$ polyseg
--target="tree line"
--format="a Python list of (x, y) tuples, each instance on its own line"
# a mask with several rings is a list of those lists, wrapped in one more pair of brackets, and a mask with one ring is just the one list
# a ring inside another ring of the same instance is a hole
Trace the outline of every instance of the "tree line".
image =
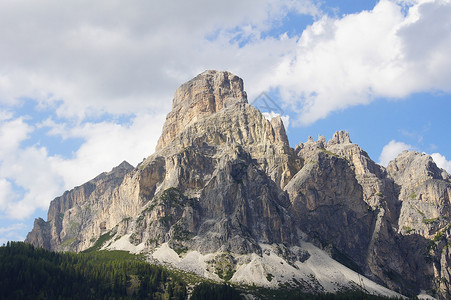
[(4, 246), (0, 248), (0, 299), (175, 299), (187, 299), (186, 283), (164, 267), (150, 264), (141, 260), (136, 256), (124, 251), (99, 251), (87, 253), (57, 253), (48, 251), (20, 242), (9, 242)]

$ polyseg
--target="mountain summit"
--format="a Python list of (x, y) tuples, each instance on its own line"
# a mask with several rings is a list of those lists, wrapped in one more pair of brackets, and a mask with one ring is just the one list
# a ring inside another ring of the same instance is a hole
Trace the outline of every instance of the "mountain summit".
[(328, 143), (321, 135), (316, 142), (311, 138), (291, 149), (282, 120), (278, 117), (268, 120), (255, 108), (248, 104), (242, 79), (230, 73), (209, 70), (180, 86), (174, 96), (172, 110), (168, 115), (155, 152), (135, 168), (124, 162), (109, 173), (105, 173), (53, 200), (50, 205), (47, 221), (36, 219), (33, 230), (27, 236), (26, 242), (55, 251), (82, 251), (88, 249), (115, 249), (146, 254), (149, 261), (159, 262), (209, 278), (276, 288), (282, 286), (315, 293), (327, 291), (333, 292), (345, 289), (362, 289), (366, 292), (390, 296), (419, 294), (421, 290), (433, 291), (437, 297), (450, 298), (450, 208), (451, 184), (449, 174), (437, 167), (428, 155), (405, 151), (385, 168), (373, 162), (366, 152), (351, 142), (348, 132), (338, 131)]

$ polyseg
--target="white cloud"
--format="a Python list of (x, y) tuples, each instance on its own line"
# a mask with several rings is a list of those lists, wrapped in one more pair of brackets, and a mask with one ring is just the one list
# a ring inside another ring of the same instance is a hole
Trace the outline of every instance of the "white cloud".
[[(88, 123), (68, 130), (64, 134), (68, 137), (79, 137), (85, 139), (85, 143), (81, 146), (75, 154), (73, 159), (64, 159), (60, 157), (51, 157), (50, 162), (53, 169), (64, 178), (65, 188), (69, 188), (82, 183), (94, 177), (100, 173), (109, 170), (114, 166), (126, 160), (133, 165), (137, 165), (144, 158), (148, 156), (154, 152), (157, 140), (161, 133), (162, 126), (164, 121), (164, 115), (154, 115), (146, 114), (136, 116), (130, 125), (121, 125), (114, 123), (107, 122), (97, 123)], [(77, 172), (73, 172), (76, 168)]]
[[(292, 105), (298, 113), (298, 120), (290, 119), (290, 123), (308, 124), (325, 117), (333, 111), (370, 102), (381, 96), (402, 97), (415, 92), (433, 90), (448, 90), (451, 85), (451, 57), (447, 54), (451, 47), (450, 2), (445, 0), (425, 1), (380, 1), (373, 10), (336, 18), (322, 16), (314, 1), (264, 0), (215, 2), (211, 1), (133, 1), (125, 5), (119, 1), (65, 1), (47, 0), (32, 2), (5, 0), (0, 3), (0, 104), (9, 109), (0, 112), (0, 182), (5, 188), (1, 199), (5, 204), (0, 210), (11, 217), (22, 218), (28, 216), (37, 208), (47, 208), (49, 201), (66, 189), (80, 184), (119, 163), (124, 159), (134, 164), (153, 152), (165, 115), (170, 110), (172, 94), (180, 84), (206, 69), (226, 69), (244, 78), (250, 100), (270, 87), (278, 88), (286, 103)], [(50, 154), (45, 145), (20, 146), (38, 129), (48, 129), (50, 134), (64, 139), (81, 138), (85, 141), (70, 159)], [(294, 11), (314, 16), (318, 20), (299, 36), (266, 37), (263, 33), (281, 22), (286, 13)], [(41, 107), (57, 107), (57, 116), (35, 125), (24, 117), (15, 117), (14, 110), (25, 99), (35, 99)], [(136, 115), (129, 124), (111, 121), (95, 122), (85, 116), (100, 116), (106, 113), (114, 115)], [(20, 201), (11, 201), (12, 183), (23, 188), (25, 195)], [(395, 150), (387, 148), (381, 162)], [(405, 3), (410, 3), (406, 14)]]
[[(76, 116), (82, 118), (86, 115), (94, 115), (105, 112), (114, 113), (134, 113), (139, 110), (168, 111), (170, 107), (169, 99), (179, 84), (206, 69), (216, 68), (231, 69), (242, 76), (249, 75), (260, 77), (256, 71), (265, 70), (265, 74), (271, 71), (271, 66), (285, 50), (272, 39), (260, 40), (260, 33), (271, 28), (274, 22), (279, 22), (288, 11), (316, 15), (320, 12), (311, 1), (284, 1), (266, 0), (214, 2), (208, 1), (173, 1), (167, 2), (145, 1), (135, 1), (125, 4), (119, 1), (98, 1), (94, 4), (88, 1), (67, 1), (63, 4), (54, 0), (45, 0), (38, 3), (27, 3), (20, 1), (7, 0), (0, 2), (0, 103), (16, 103), (20, 97), (32, 98), (48, 104), (63, 101), (58, 113), (63, 116)], [(238, 41), (249, 40), (249, 48), (239, 49)], [(241, 72), (258, 63), (264, 65)]]
[[(71, 128), (67, 128), (58, 123), (48, 120), (39, 126), (54, 126), (55, 130), (49, 132), (67, 138), (78, 137), (86, 140), (74, 154), (72, 158), (64, 158), (58, 155), (49, 155), (47, 149), (38, 145), (20, 148), (18, 142), (32, 129), (20, 119), (10, 120), (0, 128), (0, 134), (7, 126), (8, 132), (22, 133), (11, 141), (6, 151), (0, 151), (0, 205), (0, 211), (9, 218), (22, 219), (31, 215), (37, 208), (46, 209), (53, 198), (60, 195), (65, 189), (70, 189), (87, 181), (119, 164), (123, 159), (134, 165), (153, 152), (162, 127), (164, 115), (139, 114), (127, 125), (122, 125), (110, 122), (94, 123), (86, 123)], [(13, 179), (15, 184), (23, 189), (24, 197), (17, 201), (17, 196), (7, 178)], [(6, 141), (15, 135), (0, 135), (0, 141)]]
[(289, 126), (289, 116), (287, 115), (281, 115), (278, 113), (276, 113), (272, 111), (270, 112), (262, 112), (262, 114), (266, 119), (270, 121), (272, 118), (280, 116), (284, 125), (285, 129), (288, 130)]
[(405, 150), (411, 150), (414, 148), (410, 145), (406, 144), (402, 142), (398, 142), (394, 140), (391, 140), (388, 144), (384, 146), (381, 153), (379, 157), (379, 164), (386, 167), (390, 161), (397, 157), (398, 155), (399, 154)]
[[(298, 113), (297, 124), (310, 124), (334, 111), (346, 109), (351, 106), (367, 104), (379, 97), (402, 98), (416, 92), (438, 90), (451, 92), (451, 57), (448, 53), (451, 46), (451, 2), (443, 0), (427, 1), (396, 1), (382, 0), (370, 11), (364, 11), (339, 18), (323, 17), (305, 30), (297, 43), (295, 56), (285, 58), (280, 64), (277, 71), (277, 82), (276, 86), (280, 86), (283, 97)], [(405, 4), (411, 5), (405, 14)]]
[(0, 88), (0, 103), (15, 103), (21, 97), (35, 98), (46, 104), (63, 101), (57, 112), (64, 116), (98, 115), (105, 112), (130, 114), (139, 111), (167, 112), (170, 107), (169, 99), (179, 84), (206, 69), (226, 69), (244, 77), (250, 97), (270, 87), (280, 87), (284, 98), (298, 113), (297, 124), (308, 124), (327, 116), (330, 112), (368, 103), (379, 97), (401, 98), (419, 91), (440, 90), (451, 91), (451, 58), (448, 54), (451, 44), (451, 31), (448, 26), (451, 15), (451, 2), (444, 0), (417, 1), (407, 0), (382, 0), (371, 10), (339, 17), (323, 16), (303, 32), (301, 37), (282, 35), (278, 38), (268, 37), (262, 38), (262, 33), (279, 24), (288, 12), (309, 14), (319, 18), (321, 13), (314, 1), (235, 1), (221, 2), (193, 1), (189, 2), (177, 1), (166, 2), (138, 1), (124, 5), (116, 1), (98, 1), (94, 4), (86, 1), (66, 1), (64, 5), (54, 0), (47, 0), (36, 3), (8, 0), (0, 3)]
[(5, 227), (0, 227), (0, 246), (4, 244), (8, 241), (22, 241), (25, 239), (24, 238), (21, 234), (22, 231), (28, 227), (25, 224), (21, 223), (16, 223)]
[[(38, 208), (47, 208), (50, 201), (64, 190), (80, 184), (126, 160), (135, 165), (153, 152), (166, 114), (170, 110), (172, 94), (180, 84), (207, 69), (227, 69), (245, 78), (250, 97), (270, 87), (269, 79), (281, 56), (287, 55), (296, 44), (296, 39), (285, 36), (261, 38), (261, 33), (282, 20), (289, 11), (317, 16), (319, 11), (312, 1), (264, 0), (216, 2), (206, 1), (179, 1), (161, 2), (140, 0), (125, 4), (119, 1), (65, 1), (46, 0), (36, 3), (7, 0), (0, 2), (0, 102), (2, 109), (0, 116), (0, 181), (5, 190), (0, 198), (4, 206), (0, 207), (0, 213), (10, 218), (25, 218)], [(38, 142), (24, 148), (24, 141), (29, 141), (30, 136), (46, 130), (48, 134), (61, 139), (80, 138), (85, 142), (68, 158), (52, 154), (47, 144)], [(15, 110), (25, 101), (36, 101), (42, 109), (56, 109), (57, 115), (37, 124), (32, 120), (17, 116)], [(116, 121), (90, 121), (94, 117), (101, 120), (103, 114), (136, 116), (126, 124)], [(18, 193), (22, 199), (15, 201), (11, 196), (16, 186), (22, 189)]]
[[(402, 152), (405, 150), (412, 150), (415, 148), (411, 145), (407, 144), (393, 140), (391, 140), (388, 144), (384, 146), (380, 155), (379, 160), (379, 164), (384, 165), (382, 166), (387, 166), (389, 162), (398, 156)], [(439, 153), (433, 153), (429, 156), (431, 156), (438, 167), (443, 169), (450, 173), (451, 173), (451, 161), (447, 160), (446, 157)]]
[(17, 149), (22, 141), (24, 141), (33, 130), (33, 128), (24, 122), (24, 118), (20, 117), (15, 119), (11, 118), (11, 115), (8, 115), (8, 117), (4, 117), (4, 120), (0, 119), (0, 159), (5, 158)]
[(444, 156), (439, 153), (432, 153), (431, 156), (438, 167), (443, 169), (447, 171), (448, 174), (451, 174), (451, 161), (447, 160), (445, 156)]
[(2, 178), (0, 178), (0, 207), (5, 207), (6, 204), (13, 200), (14, 200), (14, 194), (11, 183), (6, 179)]

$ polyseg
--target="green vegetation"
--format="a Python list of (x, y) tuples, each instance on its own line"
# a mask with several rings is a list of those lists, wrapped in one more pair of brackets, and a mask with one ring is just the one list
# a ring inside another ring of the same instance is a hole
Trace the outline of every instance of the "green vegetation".
[(417, 198), (417, 196), (416, 192), (413, 192), (412, 194), (408, 196), (408, 198), (413, 200)]
[(173, 231), (172, 236), (175, 240), (181, 241), (185, 241), (190, 239), (191, 238), (193, 234), (189, 231), (184, 229), (181, 224), (174, 224), (172, 227)]
[[(240, 293), (251, 294), (259, 299), (316, 299), (320, 300), (339, 299), (389, 299), (389, 298), (363, 294), (359, 291), (348, 291), (335, 294), (304, 294), (298, 289), (288, 288), (273, 289), (250, 287), (238, 287), (228, 284), (218, 284), (199, 277), (193, 274), (175, 270), (170, 270), (161, 266), (153, 265), (143, 261), (143, 257), (131, 254), (125, 251), (92, 251), (88, 253), (55, 253), (20, 242), (8, 242), (6, 246), (0, 247), (0, 299), (162, 299), (175, 300), (188, 298), (186, 284), (195, 285), (190, 299), (196, 300), (201, 299), (243, 299)], [(272, 280), (273, 276), (267, 273), (268, 280)], [(224, 261), (229, 261), (225, 252)]]
[(412, 227), (407, 226), (403, 226), (403, 230), (404, 230), (406, 234), (409, 234), (415, 231), (415, 229), (410, 228)]
[(237, 300), (243, 299), (238, 291), (233, 287), (229, 285), (225, 284), (220, 285), (218, 284), (205, 283), (201, 283), (194, 288), (192, 295), (190, 299), (193, 300), (209, 300), (213, 299), (218, 300), (232, 300), (239, 299)]
[(274, 277), (271, 273), (268, 273), (266, 276), (266, 278), (270, 283)]
[(439, 219), (439, 217), (436, 218), (424, 219), (423, 218), (422, 222), (427, 225), (428, 225), (433, 223)]
[(226, 281), (228, 281), (232, 278), (234, 273), (235, 273), (235, 265), (232, 258), (229, 253), (221, 253), (223, 254), (219, 255), (215, 258), (216, 264), (216, 272), (218, 276), (222, 279)]
[[(432, 240), (429, 241), (428, 250), (428, 251), (436, 249), (438, 245), (437, 245), (441, 240), (446, 241), (447, 239), (445, 233), (449, 230), (451, 229), (451, 223), (450, 223), (437, 233)], [(450, 241), (444, 246), (447, 247), (450, 243), (451, 241)]]
[(63, 241), (60, 245), (60, 247), (64, 248), (67, 247), (68, 247), (74, 243), (76, 239), (75, 240), (75, 236), (74, 238), (70, 238)]
[(157, 206), (157, 202), (156, 204), (155, 202), (151, 204), (140, 213), (142, 214), (138, 217), (140, 217), (144, 218), (144, 213), (150, 212)]
[(227, 281), (228, 281), (232, 278), (235, 271), (232, 266), (229, 266), (225, 268), (216, 268), (216, 271), (219, 277), (224, 280)]
[(174, 187), (164, 190), (161, 196), (160, 195), (160, 200), (165, 204), (171, 207), (179, 206), (180, 205), (184, 203), (185, 197), (181, 191)]
[(6, 246), (0, 248), (0, 299), (187, 299), (186, 285), (176, 274), (160, 266), (152, 265), (142, 261), (140, 257), (124, 251), (99, 251), (79, 254), (69, 253), (54, 253), (19, 242), (8, 242)]
[(169, 215), (159, 218), (159, 222), (166, 223), (164, 222), (170, 221), (172, 217), (171, 215)]
[(74, 222), (75, 221), (70, 221), (69, 224), (69, 232), (73, 233), (77, 233), (78, 232), (80, 227), (80, 223)]
[(292, 288), (281, 288), (277, 289), (259, 288), (255, 288), (248, 287), (252, 290), (252, 294), (256, 296), (259, 299), (273, 299), (296, 300), (376, 300), (395, 299), (399, 298), (392, 298), (380, 296), (366, 294), (360, 291), (347, 291), (339, 292), (334, 294), (330, 293), (310, 294), (302, 293), (300, 289)]
[(329, 151), (325, 149), (320, 149), (321, 151), (327, 154), (332, 156), (339, 157), (339, 155), (335, 153)]
[[(425, 217), (425, 216), (424, 212), (423, 212), (415, 206), (414, 207), (412, 206), (410, 207), (414, 208), (424, 219)], [(416, 198), (416, 195), (414, 192), (415, 196)]]
[(437, 233), (434, 237), (432, 241), (435, 243), (439, 243), (438, 242), (445, 239), (446, 238), (444, 234), (444, 231), (441, 231)]
[(89, 248), (82, 252), (88, 253), (100, 250), (100, 249), (106, 241), (110, 240), (113, 236), (111, 233), (111, 231), (108, 232), (100, 236), (97, 240), (92, 247)]
[(188, 250), (189, 249), (185, 246), (178, 244), (174, 245), (173, 246), (173, 250), (180, 256), (182, 254), (187, 252)]

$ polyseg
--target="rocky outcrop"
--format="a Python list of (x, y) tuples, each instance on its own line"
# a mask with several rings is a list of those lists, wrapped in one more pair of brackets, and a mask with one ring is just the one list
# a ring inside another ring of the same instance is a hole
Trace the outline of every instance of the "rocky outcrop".
[(370, 206), (362, 200), (362, 187), (358, 184), (352, 169), (346, 160), (318, 149), (313, 156), (311, 153), (303, 168), (299, 171), (285, 188), (288, 194), (300, 228), (312, 238), (316, 238), (325, 246), (332, 245), (340, 251), (345, 252), (356, 259), (362, 258), (358, 265), (364, 265), (365, 253), (371, 238), (371, 232), (374, 216)]
[(371, 160), (368, 154), (350, 140), (349, 134), (339, 130), (328, 143), (321, 135), (316, 142), (310, 136), (307, 142), (297, 145), (296, 153), (305, 164), (285, 188), (289, 195), (298, 225), (320, 246), (329, 251), (344, 263), (359, 270), (377, 282), (383, 283), (391, 289), (413, 296), (420, 290), (436, 290), (438, 295), (448, 295), (449, 291), (447, 285), (449, 274), (445, 270), (449, 270), (449, 257), (446, 257), (450, 215), (448, 175), (437, 167), (430, 156), (413, 152), (404, 152), (388, 165), (387, 170)]
[[(121, 165), (108, 174), (104, 174), (52, 201), (46, 226), (50, 226), (49, 249), (80, 251), (92, 246), (100, 235), (112, 231), (123, 235), (130, 234), (133, 244), (145, 243), (148, 248), (168, 241), (172, 245), (198, 250), (202, 252), (231, 251), (236, 253), (259, 252), (258, 243), (288, 242), (296, 237), (289, 233), (294, 231), (286, 206), (290, 203), (281, 189), (299, 169), (299, 161), (290, 146), (280, 117), (269, 121), (256, 109), (248, 104), (241, 79), (228, 72), (206, 71), (182, 86), (176, 92), (173, 103), (173, 111), (168, 115), (156, 153), (145, 160), (135, 169)], [(194, 239), (180, 241), (180, 231)], [(29, 242), (35, 243), (30, 235)]]
[(90, 181), (70, 191), (66, 191), (63, 195), (54, 199), (50, 205), (46, 223), (41, 219), (36, 219), (33, 230), (28, 235), (25, 241), (51, 250), (64, 251), (79, 251), (84, 249), (91, 243), (90, 240), (97, 237), (106, 230), (107, 226), (118, 221), (116, 216), (122, 212), (117, 209), (117, 202), (121, 202), (118, 193), (118, 189), (125, 177), (134, 168), (125, 161), (108, 172), (102, 173)]
[(241, 78), (228, 72), (218, 72), (210, 70), (201, 74), (179, 87), (176, 92), (173, 101), (172, 111), (167, 116), (163, 131), (156, 148), (157, 151), (163, 148), (169, 143), (190, 124), (194, 123), (201, 118), (213, 114), (238, 103), (247, 103), (247, 96), (244, 90), (244, 85)]
[[(220, 277), (235, 272), (249, 284), (246, 271), (260, 274), (258, 281), (275, 286), (281, 283), (270, 283), (273, 273), (281, 281), (289, 267), (298, 278), (290, 282), (307, 291), (323, 290), (331, 284), (320, 283), (307, 265), (321, 254), (306, 242), (312, 242), (341, 263), (394, 290), (412, 296), (422, 289), (436, 292), (436, 297), (449, 298), (450, 195), (451, 187), (449, 175), (435, 165), (429, 156), (413, 152), (403, 152), (386, 169), (373, 161), (358, 145), (351, 142), (349, 132), (337, 131), (329, 142), (321, 135), (316, 142), (310, 136), (307, 142), (299, 144), (295, 150), (290, 147), (281, 117), (268, 120), (255, 108), (248, 104), (242, 79), (228, 72), (206, 71), (181, 86), (174, 95), (172, 110), (168, 115), (155, 152), (134, 168), (126, 162), (53, 200), (50, 205), (47, 222), (39, 218), (25, 241), (55, 251), (81, 251), (91, 248), (123, 249), (168, 255), (166, 250), (175, 251), (176, 259), (209, 258), (201, 262), (203, 272), (209, 269)], [(304, 276), (314, 276), (305, 281)]]
[(399, 233), (406, 239), (414, 240), (415, 245), (410, 245), (421, 252), (416, 256), (410, 255), (422, 263), (421, 270), (426, 278), (432, 278), (431, 287), (442, 296), (449, 299), (451, 295), (450, 279), (451, 257), (449, 250), (451, 243), (451, 184), (448, 174), (437, 167), (430, 156), (413, 151), (405, 151), (388, 164), (387, 171), (396, 183), (398, 196), (402, 204), (397, 222)]
[(29, 232), (25, 241), (36, 246), (42, 248), (50, 250), (51, 248), (50, 242), (52, 239), (51, 240), (50, 229), (50, 225), (47, 221), (46, 223), (42, 218), (39, 218), (35, 219), (33, 228), (31, 232)]

